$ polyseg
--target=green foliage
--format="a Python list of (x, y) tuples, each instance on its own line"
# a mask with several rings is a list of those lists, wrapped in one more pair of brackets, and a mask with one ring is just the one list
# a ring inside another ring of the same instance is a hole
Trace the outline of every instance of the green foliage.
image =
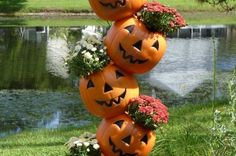
[[(167, 125), (163, 125), (160, 129), (157, 130), (157, 137), (156, 144), (152, 153), (151, 156), (186, 156), (193, 155), (206, 156), (211, 156), (209, 151), (210, 147), (207, 141), (210, 139), (211, 130), (210, 132), (212, 121), (212, 103), (207, 103), (205, 104), (200, 104), (194, 105), (190, 104), (179, 106), (169, 108), (169, 115), (170, 113), (169, 122)], [(216, 108), (220, 110), (224, 108), (224, 101), (218, 101), (215, 105)]]
[(208, 143), (210, 147), (208, 152), (212, 154), (211, 155), (219, 156), (224, 155), (228, 156), (236, 154), (236, 129), (235, 125), (236, 121), (235, 122), (235, 117), (236, 91), (236, 73), (234, 70), (234, 73), (228, 84), (229, 92), (229, 98), (230, 96), (229, 104), (231, 105), (228, 105), (227, 109), (220, 111), (216, 109), (214, 113), (214, 121), (213, 126), (211, 130), (211, 136), (209, 140), (207, 140)]
[(231, 79), (228, 84), (229, 92), (229, 98), (230, 98), (229, 103), (231, 106), (232, 111), (231, 109), (231, 115), (232, 121), (236, 127), (236, 69), (235, 69)]
[(235, 10), (236, 6), (236, 1), (234, 0), (198, 0), (199, 2), (204, 3), (208, 3), (216, 7), (220, 7), (218, 8), (221, 9), (223, 11), (227, 11), (227, 12)]
[(169, 28), (170, 26), (170, 22), (168, 21), (172, 21), (174, 19), (173, 15), (169, 14), (150, 13), (150, 12), (141, 11), (141, 18), (143, 19), (143, 23), (148, 27), (148, 29), (155, 32), (155, 31), (160, 32), (170, 32), (174, 31)]
[[(221, 114), (222, 112), (218, 110), (217, 109), (214, 113), (214, 125), (211, 132), (211, 138), (209, 139), (210, 153), (213, 155), (219, 156), (224, 155), (229, 156), (227, 155), (232, 155), (236, 153), (236, 134), (234, 130), (230, 128), (227, 128), (227, 126), (229, 126), (228, 118), (225, 117)], [(223, 119), (226, 118), (226, 120)]]
[(4, 12), (9, 13), (15, 12), (20, 10), (25, 6), (26, 0), (0, 0), (0, 12)]

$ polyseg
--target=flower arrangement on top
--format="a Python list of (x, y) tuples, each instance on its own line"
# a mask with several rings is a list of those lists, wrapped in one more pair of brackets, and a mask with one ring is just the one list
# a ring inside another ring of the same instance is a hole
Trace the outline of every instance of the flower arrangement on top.
[(176, 9), (166, 6), (157, 2), (151, 2), (149, 3), (145, 3), (141, 10), (137, 13), (137, 15), (138, 19), (142, 21), (150, 31), (155, 32), (164, 33), (164, 34), (175, 31), (181, 27), (187, 26), (186, 25), (186, 23), (183, 17), (178, 13)]
[(141, 125), (149, 129), (154, 130), (161, 126), (163, 124), (168, 122), (168, 112), (167, 107), (163, 104), (162, 104), (161, 100), (148, 96), (144, 95), (140, 95), (140, 96), (136, 98), (132, 98), (129, 103), (128, 109), (128, 113), (135, 122), (136, 123)]
[(67, 65), (69, 69), (69, 73), (70, 73), (79, 77), (86, 77), (95, 72), (101, 71), (108, 63), (109, 65), (110, 60), (107, 54), (106, 53), (106, 48), (103, 43), (102, 39), (102, 35), (98, 33), (95, 33), (84, 30), (83, 32), (82, 30), (83, 35), (82, 39), (76, 43), (76, 44), (72, 49), (69, 56), (66, 60), (66, 65)]

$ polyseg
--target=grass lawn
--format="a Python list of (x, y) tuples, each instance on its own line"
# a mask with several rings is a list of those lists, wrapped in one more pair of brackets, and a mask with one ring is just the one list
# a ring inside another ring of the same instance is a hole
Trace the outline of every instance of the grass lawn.
[[(155, 156), (160, 155), (167, 156), (176, 155), (174, 156), (197, 155), (204, 155), (204, 150), (209, 150), (209, 146), (207, 143), (210, 137), (210, 129), (213, 123), (212, 106), (211, 104), (201, 104), (197, 105), (190, 105), (174, 107), (169, 107), (170, 116), (170, 120), (168, 125), (164, 126), (161, 130), (157, 130), (157, 137), (156, 144), (151, 155), (151, 156)], [(96, 133), (96, 128), (99, 123), (99, 119), (93, 119), (95, 124), (86, 127), (80, 128), (67, 128), (55, 130), (42, 129), (34, 131), (25, 131), (21, 133), (3, 138), (0, 139), (0, 155), (3, 156), (33, 156), (31, 155), (38, 156), (54, 156), (64, 156), (68, 149), (63, 144), (68, 141), (69, 138), (73, 136), (77, 136), (86, 131)], [(216, 108), (220, 110), (225, 110), (227, 106), (227, 102), (221, 102), (216, 104)]]
[[(5, 2), (0, 2), (0, 7), (2, 12), (13, 12), (11, 11), (18, 12), (38, 12), (51, 11), (74, 12), (79, 12), (82, 10), (90, 10), (88, 0), (55, 0), (57, 1), (50, 0), (52, 1), (46, 0), (18, 0), (20, 1), (15, 1), (9, 2), (11, 1)], [(12, 6), (14, 5), (15, 7)]]
[[(11, 11), (22, 12), (33, 12), (52, 11), (73, 12), (79, 12), (87, 10), (91, 10), (89, 4), (88, 0), (59, 0), (55, 1), (41, 0), (17, 0), (19, 1), (14, 1), (0, 2), (0, 10), (7, 12)], [(196, 0), (160, 0), (158, 1), (162, 3), (178, 9), (178, 10), (187, 11), (203, 11), (214, 10), (216, 9), (212, 7), (207, 4), (201, 5), (203, 4), (199, 4)], [(148, 0), (151, 1), (153, 0)]]

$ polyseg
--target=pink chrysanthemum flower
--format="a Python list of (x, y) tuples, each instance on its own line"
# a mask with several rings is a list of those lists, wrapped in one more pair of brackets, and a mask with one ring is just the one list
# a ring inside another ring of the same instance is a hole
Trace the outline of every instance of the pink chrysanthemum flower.
[(145, 127), (153, 130), (159, 127), (161, 124), (169, 122), (168, 121), (168, 112), (167, 107), (163, 104), (162, 104), (161, 100), (148, 96), (144, 95), (140, 95), (140, 96), (136, 98), (132, 98), (129, 103), (128, 112), (129, 114), (133, 119), (136, 123), (141, 124)]
[(149, 30), (153, 32), (157, 32), (165, 34), (169, 32), (172, 32), (178, 28), (186, 26), (186, 23), (183, 17), (178, 13), (176, 9), (168, 7), (157, 2), (152, 2), (144, 4), (143, 8), (140, 10), (138, 14), (137, 14), (139, 19), (144, 23)]

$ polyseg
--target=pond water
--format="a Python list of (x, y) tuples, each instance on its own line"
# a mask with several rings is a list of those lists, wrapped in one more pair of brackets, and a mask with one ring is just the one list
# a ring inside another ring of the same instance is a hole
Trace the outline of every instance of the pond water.
[[(68, 78), (67, 70), (64, 65), (63, 58), (67, 57), (70, 46), (80, 39), (82, 34), (82, 30), (85, 29), (105, 34), (108, 29), (104, 27), (84, 26), (79, 27), (30, 27), (0, 28), (0, 137), (1, 137), (27, 129), (48, 128), (57, 128), (61, 126), (79, 126), (92, 123), (88, 119), (89, 114), (80, 100), (76, 86), (77, 80), (74, 78)], [(215, 25), (211, 26), (197, 25), (199, 26), (189, 26), (169, 35), (167, 39), (168, 45), (167, 52), (159, 64), (152, 70), (148, 73), (137, 76), (142, 94), (152, 95), (158, 97), (167, 105), (174, 105), (186, 103), (197, 103), (211, 100), (213, 96), (213, 63), (214, 49), (216, 49), (216, 70), (217, 90), (216, 94), (219, 99), (227, 98), (227, 81), (232, 73), (236, 65), (236, 26)]]

